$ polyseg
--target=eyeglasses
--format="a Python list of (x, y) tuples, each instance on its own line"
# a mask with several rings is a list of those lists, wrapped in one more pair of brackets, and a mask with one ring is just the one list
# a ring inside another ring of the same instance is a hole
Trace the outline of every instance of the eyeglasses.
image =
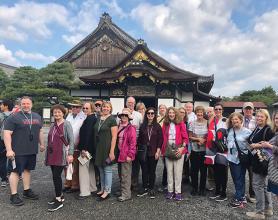
[(222, 111), (224, 109), (220, 108), (216, 108), (213, 110), (218, 111)]
[(83, 107), (83, 110), (88, 110), (90, 108), (86, 107)]
[(147, 112), (147, 115), (154, 115), (154, 112)]
[(121, 117), (128, 117), (128, 114), (121, 114)]
[(101, 107), (101, 104), (95, 104), (95, 107)]

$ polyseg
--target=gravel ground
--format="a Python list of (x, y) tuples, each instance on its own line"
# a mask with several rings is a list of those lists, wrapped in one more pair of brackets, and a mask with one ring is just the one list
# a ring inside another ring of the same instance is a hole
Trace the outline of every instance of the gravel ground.
[[(32, 189), (40, 195), (40, 199), (36, 201), (25, 200), (25, 205), (20, 207), (14, 207), (9, 204), (9, 188), (0, 188), (0, 219), (59, 219), (63, 220), (68, 218), (77, 219), (154, 219), (199, 219), (197, 220), (208, 219), (246, 219), (245, 212), (254, 210), (255, 205), (248, 203), (244, 209), (233, 209), (228, 206), (228, 201), (220, 203), (211, 200), (207, 197), (190, 197), (190, 185), (183, 185), (183, 191), (184, 201), (179, 202), (171, 201), (166, 201), (162, 193), (157, 193), (157, 197), (152, 200), (147, 197), (140, 198), (136, 197), (136, 193), (133, 193), (133, 199), (124, 203), (118, 203), (115, 196), (101, 203), (96, 201), (96, 197), (93, 196), (85, 200), (81, 201), (75, 199), (76, 194), (65, 194), (65, 200), (64, 207), (58, 211), (51, 213), (47, 211), (47, 201), (53, 198), (54, 192), (50, 169), (43, 164), (44, 154), (40, 153), (37, 159), (37, 166), (36, 170), (32, 172)], [(116, 191), (119, 186), (119, 182), (117, 178), (117, 169), (115, 165), (114, 170), (113, 191)], [(228, 198), (232, 198), (234, 189), (231, 178), (229, 176), (228, 191)], [(162, 165), (160, 161), (157, 170), (157, 182), (161, 183)], [(274, 217), (268, 219), (278, 219), (278, 207), (276, 199), (274, 205)], [(22, 182), (19, 185), (19, 194), (22, 194)]]

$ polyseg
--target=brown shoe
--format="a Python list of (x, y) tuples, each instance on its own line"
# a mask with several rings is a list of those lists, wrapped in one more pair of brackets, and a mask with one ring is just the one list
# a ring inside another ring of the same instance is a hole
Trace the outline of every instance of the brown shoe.
[(265, 219), (265, 215), (260, 213), (254, 212), (247, 212), (246, 215), (250, 218), (254, 219), (263, 220)]
[(273, 215), (273, 209), (272, 208), (268, 208), (264, 210), (264, 215), (268, 217), (274, 216)]

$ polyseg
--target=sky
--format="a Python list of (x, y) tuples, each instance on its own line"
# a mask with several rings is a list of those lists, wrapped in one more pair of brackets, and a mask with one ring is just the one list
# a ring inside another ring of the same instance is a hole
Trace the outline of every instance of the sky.
[(144, 39), (150, 49), (182, 69), (206, 76), (214, 74), (215, 81), (211, 94), (218, 96), (235, 96), (247, 90), (259, 90), (267, 86), (271, 86), (277, 91), (278, 85), (278, 0), (272, 0), (148, 0), (61, 0), (57, 1), (45, 0), (32, 1), (20, 0), (0, 0), (0, 63), (16, 66), (32, 66), (40, 69), (59, 58), (95, 29), (103, 12), (108, 12), (112, 18), (112, 21), (136, 39)]

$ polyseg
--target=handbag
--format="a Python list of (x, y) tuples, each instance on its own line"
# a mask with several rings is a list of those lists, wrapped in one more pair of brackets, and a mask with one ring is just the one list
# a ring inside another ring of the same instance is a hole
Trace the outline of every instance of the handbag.
[[(167, 142), (164, 156), (171, 160), (177, 160), (181, 158), (182, 156), (181, 154), (177, 154), (178, 150), (178, 148), (182, 147), (182, 143), (181, 145), (171, 144), (168, 143), (170, 142)], [(166, 134), (167, 138), (169, 136), (169, 130), (167, 127), (166, 130), (167, 131)]]
[(183, 145), (179, 145), (171, 144), (167, 143), (165, 153), (165, 157), (166, 157), (171, 160), (177, 160), (181, 158), (182, 156), (182, 154), (177, 154), (178, 150), (178, 148), (181, 148), (182, 146)]
[(268, 164), (269, 162), (266, 156), (261, 149), (257, 149), (256, 148), (255, 153), (253, 156), (252, 163), (253, 171), (256, 173), (266, 176), (268, 172)]
[(233, 128), (234, 135), (234, 139), (235, 143), (238, 153), (238, 157), (241, 165), (246, 166), (244, 167), (249, 167), (250, 165), (251, 160), (249, 151), (249, 149), (247, 154), (246, 154), (241, 150), (240, 150), (236, 137), (235, 131)]
[[(264, 149), (255, 149), (251, 152), (253, 152), (253, 156), (252, 161), (253, 172), (266, 176), (268, 173), (268, 168), (269, 158), (263, 150)], [(270, 129), (269, 127), (265, 129), (263, 135), (263, 140), (265, 140), (266, 133), (268, 129)]]

